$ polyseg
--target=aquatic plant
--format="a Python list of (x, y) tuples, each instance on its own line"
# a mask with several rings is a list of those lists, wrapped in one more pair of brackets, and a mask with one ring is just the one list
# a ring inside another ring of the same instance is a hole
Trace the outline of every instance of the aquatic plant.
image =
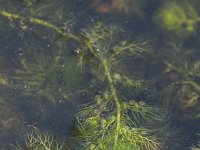
[[(0, 15), (9, 19), (12, 23), (16, 21), (25, 33), (26, 27), (31, 24), (42, 26), (44, 28), (52, 30), (64, 41), (72, 43), (75, 53), (77, 53), (79, 59), (78, 66), (79, 70), (89, 70), (93, 77), (92, 84), (96, 86), (88, 88), (94, 88), (95, 94), (94, 101), (80, 107), (79, 111), (76, 116), (74, 133), (79, 145), (85, 149), (131, 149), (142, 150), (163, 149), (162, 145), (164, 137), (171, 138), (169, 143), (176, 138), (169, 135), (168, 128), (166, 135), (157, 130), (157, 123), (162, 120), (162, 115), (160, 109), (150, 104), (150, 102), (141, 96), (149, 90), (146, 80), (136, 75), (141, 70), (137, 65), (134, 70), (128, 67), (134, 65), (133, 61), (146, 55), (148, 52), (141, 48), (140, 45), (133, 43), (132, 39), (127, 39), (127, 35), (123, 36), (123, 31), (115, 26), (108, 26), (98, 22), (95, 26), (89, 25), (80, 31), (80, 34), (76, 35), (67, 30), (59, 27), (47, 21), (33, 17), (33, 15), (43, 19), (43, 17), (38, 10), (32, 9), (32, 13), (22, 16), (4, 11), (9, 9), (0, 10)], [(38, 97), (43, 100), (49, 99), (54, 105), (61, 99), (68, 99), (69, 91), (76, 91), (71, 87), (76, 87), (80, 82), (81, 75), (76, 70), (77, 59), (73, 57), (67, 58), (57, 53), (52, 55), (47, 52), (39, 53), (34, 58), (30, 59), (24, 57), (20, 61), (12, 77), (13, 88), (16, 88), (24, 96), (32, 96), (35, 101)], [(161, 76), (167, 77), (167, 84), (161, 85), (163, 94), (162, 100), (167, 103), (170, 108), (179, 112), (178, 116), (175, 120), (186, 120), (190, 123), (199, 118), (199, 61), (195, 54), (188, 58), (184, 56), (192, 55), (190, 51), (185, 52), (181, 50), (174, 49), (171, 51), (168, 50), (163, 54), (166, 59), (161, 59), (164, 57), (156, 57), (153, 61), (163, 65), (163, 71)], [(199, 21), (199, 16), (197, 12), (189, 2), (185, 1), (177, 2), (169, 1), (165, 1), (155, 16), (156, 24), (165, 32), (170, 33), (174, 32), (178, 36), (182, 35), (187, 37), (196, 33)], [(117, 11), (139, 13), (143, 15), (140, 8), (133, 10), (129, 3), (134, 4), (135, 1), (126, 0), (127, 3), (121, 0), (115, 0), (118, 4)], [(32, 0), (22, 0), (30, 10)], [(136, 3), (142, 6), (144, 1)], [(48, 19), (56, 12), (52, 11), (53, 14), (48, 16)], [(40, 139), (36, 144), (43, 143)], [(40, 149), (47, 144), (42, 144)], [(58, 17), (62, 18), (62, 12)], [(57, 23), (57, 19), (51, 21)], [(35, 25), (32, 31), (38, 27)], [(94, 99), (90, 95), (89, 100)], [(58, 13), (60, 9), (55, 8)], [(5, 27), (1, 26), (2, 31)], [(52, 112), (52, 109), (47, 110)], [(50, 141), (54, 140), (50, 138)]]
[(0, 85), (8, 85), (8, 82), (5, 77), (3, 77), (0, 73)]
[[(164, 105), (168, 107), (169, 111), (171, 111), (170, 115), (170, 120), (176, 124), (179, 128), (184, 130), (179, 133), (183, 139), (182, 141), (178, 141), (180, 147), (176, 149), (180, 149), (191, 146), (190, 142), (183, 142), (185, 138), (189, 138), (193, 143), (197, 132), (198, 132), (199, 128), (198, 126), (199, 122), (200, 103), (199, 102), (199, 71), (199, 51), (191, 45), (186, 46), (184, 42), (165, 41), (164, 45), (159, 48), (159, 51), (156, 55), (154, 52), (154, 56), (157, 55), (155, 59), (157, 58), (158, 63), (162, 64), (162, 70), (158, 76), (157, 76), (159, 80), (157, 82), (158, 89), (160, 92), (160, 102)], [(171, 145), (172, 139), (168, 146), (172, 148), (172, 149), (177, 146), (177, 144)], [(173, 139), (177, 139), (179, 135), (175, 135)]]
[(198, 145), (192, 147), (191, 150), (200, 150), (200, 143), (196, 144)]
[(16, 146), (12, 146), (13, 148), (13, 150), (22, 150), (26, 149), (37, 150), (63, 150), (67, 148), (64, 146), (64, 142), (60, 142), (60, 143), (56, 140), (55, 139), (53, 136), (48, 133), (43, 133), (38, 129), (35, 127), (31, 127), (27, 132), (27, 134), (25, 138), (25, 142), (24, 146), (19, 146), (21, 145)]
[(199, 16), (197, 12), (193, 7), (190, 2), (189, 2), (185, 0), (184, 1), (178, 2), (172, 1), (168, 1), (164, 2), (161, 8), (159, 8), (155, 15), (154, 19), (156, 23), (162, 30), (170, 33), (174, 33), (179, 36), (182, 37), (186, 37), (190, 36), (196, 32), (197, 27), (200, 20)]
[[(125, 149), (148, 150), (158, 150), (161, 145), (159, 140), (156, 135), (155, 128), (155, 123), (159, 123), (163, 118), (162, 114), (157, 107), (147, 105), (144, 101), (135, 99), (135, 91), (139, 90), (140, 91), (146, 90), (146, 87), (143, 81), (136, 78), (132, 72), (124, 73), (124, 66), (131, 64), (125, 59), (128, 58), (132, 60), (136, 57), (140, 57), (148, 53), (138, 45), (128, 41), (118, 41), (121, 40), (121, 34), (117, 34), (119, 30), (112, 26), (103, 25), (99, 22), (94, 25), (82, 30), (81, 35), (77, 36), (73, 34), (66, 34), (58, 27), (48, 22), (35, 18), (27, 18), (28, 22), (40, 25), (53, 30), (62, 37), (67, 43), (70, 39), (79, 45), (75, 51), (79, 57), (79, 62), (78, 64), (79, 68), (84, 69), (84, 64), (89, 65), (91, 72), (94, 76), (97, 82), (96, 83), (102, 82), (101, 90), (102, 94), (96, 95), (95, 101), (94, 101), (87, 105), (83, 105), (76, 117), (75, 126), (75, 138), (79, 139), (79, 144), (83, 146), (84, 149)], [(0, 15), (4, 16), (10, 19), (20, 20), (22, 17), (18, 15), (8, 13), (4, 11), (0, 11)], [(45, 81), (50, 76), (50, 80), (52, 74), (57, 73), (57, 66), (56, 66), (50, 74), (45, 77)], [(30, 83), (34, 82), (35, 77), (34, 76), (29, 79)], [(132, 94), (128, 94), (123, 91), (128, 89)], [(40, 74), (38, 79), (41, 79)], [(21, 72), (24, 74), (25, 70)]]
[[(39, 45), (37, 48), (40, 50), (35, 50), (33, 45), (31, 41), (26, 42), (33, 39), (26, 38), (28, 39), (22, 43), (25, 44), (26, 50), (22, 54), (23, 56), (20, 55), (20, 58), (17, 69), (13, 70), (13, 74), (10, 78), (10, 82), (12, 86), (16, 90), (20, 91), (21, 96), (25, 96), (34, 97), (34, 99), (47, 99), (50, 103), (54, 105), (60, 101), (68, 99), (72, 93), (70, 92), (75, 91), (77, 85), (79, 85), (84, 82), (85, 77), (84, 73), (79, 72), (76, 67), (77, 59), (76, 57), (72, 56), (72, 54), (66, 54), (61, 46), (57, 42), (55, 47), (57, 50), (52, 51), (49, 44), (47, 44), (47, 47), (42, 48), (42, 53)], [(56, 34), (61, 35), (64, 33), (62, 29), (48, 22), (36, 18), (28, 17), (26, 21), (36, 24), (41, 25), (54, 30)], [(11, 19), (18, 20), (21, 27), (21, 22), (27, 23), (25, 22), (22, 16), (8, 13), (4, 11), (1, 11), (1, 14)], [(35, 31), (32, 31), (34, 35), (35, 35)], [(25, 23), (24, 26), (28, 26)], [(40, 38), (40, 35), (37, 37)], [(73, 35), (70, 36), (74, 37)]]
[(17, 90), (21, 91), (21, 95), (26, 96), (31, 96), (45, 98), (50, 102), (55, 105), (59, 100), (64, 100), (68, 98), (70, 93), (76, 86), (76, 85), (80, 85), (80, 83), (82, 83), (84, 75), (81, 75), (76, 68), (76, 59), (74, 58), (66, 58), (63, 62), (63, 60), (59, 58), (61, 56), (51, 56), (40, 54), (42, 55), (37, 55), (34, 61), (30, 62), (26, 59), (21, 59), (20, 67), (19, 68), (15, 70), (14, 74), (11, 79), (12, 83), (11, 83), (13, 87)]
[[(122, 106), (121, 114), (120, 118), (116, 118), (117, 114), (116, 108), (112, 102), (110, 102), (105, 106), (104, 102), (100, 102), (103, 104), (96, 104), (85, 106), (83, 106), (82, 110), (78, 114), (77, 119), (78, 125), (77, 129), (78, 133), (76, 135), (80, 141), (84, 141), (82, 146), (86, 149), (123, 149), (121, 148), (128, 149), (136, 149), (140, 150), (145, 149), (158, 149), (159, 145), (158, 139), (153, 135), (153, 130), (141, 126), (147, 122), (151, 123), (160, 118), (158, 114), (157, 110), (145, 105), (143, 102), (138, 102), (130, 101), (132, 102), (123, 103)], [(102, 101), (106, 101), (103, 98)]]
[[(160, 145), (157, 139), (153, 134), (153, 130), (151, 130), (149, 126), (156, 122), (159, 122), (162, 118), (158, 109), (147, 105), (145, 102), (133, 100), (123, 100), (128, 94), (125, 95), (117, 89), (126, 89), (131, 87), (143, 89), (142, 83), (138, 80), (124, 76), (122, 71), (118, 64), (123, 64), (123, 58), (127, 56), (139, 56), (146, 52), (135, 44), (130, 43), (125, 41), (116, 43), (114, 39), (117, 37), (116, 32), (113, 32), (112, 28), (107, 28), (98, 23), (90, 33), (91, 29), (84, 31), (82, 35), (85, 43), (83, 47), (79, 48), (76, 52), (80, 55), (81, 65), (85, 60), (90, 65), (97, 79), (104, 83), (102, 94), (95, 96), (95, 101), (82, 107), (78, 113), (76, 123), (77, 124), (76, 135), (82, 143), (85, 149), (138, 149), (144, 150), (157, 149)], [(99, 31), (102, 34), (98, 34)]]
[(179, 60), (165, 60), (166, 69), (162, 72), (166, 75), (169, 76), (169, 79), (172, 80), (164, 89), (163, 92), (163, 97), (165, 97), (166, 101), (168, 104), (169, 108), (173, 108), (175, 107), (179, 110), (178, 114), (180, 119), (180, 115), (182, 116), (181, 118), (182, 120), (187, 119), (196, 119), (199, 113), (199, 95), (200, 91), (199, 80), (200, 64), (198, 59), (190, 61), (190, 57), (192, 57), (192, 53), (191, 56), (186, 55), (188, 54), (190, 50), (185, 50), (184, 52), (180, 50), (177, 50), (175, 55), (177, 56), (176, 59), (179, 58)]

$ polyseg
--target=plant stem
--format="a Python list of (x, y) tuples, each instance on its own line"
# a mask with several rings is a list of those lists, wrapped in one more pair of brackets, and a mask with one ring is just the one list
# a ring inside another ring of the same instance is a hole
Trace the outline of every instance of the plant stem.
[[(10, 20), (14, 19), (15, 20), (20, 20), (25, 18), (27, 21), (33, 24), (41, 25), (42, 26), (50, 29), (54, 31), (58, 34), (64, 37), (65, 40), (72, 40), (80, 44), (84, 44), (95, 58), (99, 59), (99, 55), (94, 52), (92, 43), (85, 41), (77, 36), (73, 34), (65, 34), (62, 29), (53, 24), (50, 23), (41, 19), (31, 17), (27, 17), (27, 18), (15, 14), (9, 13), (5, 11), (0, 10), (0, 15), (1, 15), (8, 18)], [(116, 127), (114, 141), (114, 149), (116, 149), (120, 130), (121, 126), (121, 106), (117, 95), (116, 90), (113, 83), (113, 79), (112, 79), (108, 61), (106, 60), (100, 60), (103, 66), (104, 72), (106, 76), (108, 83), (110, 87), (111, 92), (114, 102), (116, 105), (117, 110), (116, 121)]]
[(117, 116), (116, 121), (117, 121), (115, 134), (114, 141), (114, 149), (116, 149), (117, 144), (120, 130), (121, 122), (121, 106), (119, 102), (118, 96), (117, 95), (116, 90), (113, 84), (113, 78), (112, 80), (110, 71), (109, 67), (109, 63), (108, 65), (107, 60), (104, 60), (103, 62), (103, 66), (105, 73), (107, 79), (110, 87), (111, 93), (113, 97), (114, 102), (115, 102), (117, 109)]
[(4, 11), (0, 10), (0, 15), (1, 15), (8, 18), (9, 20), (16, 19), (14, 20), (19, 20), (24, 19), (33, 24), (41, 25), (42, 26), (50, 29), (55, 31), (57, 34), (63, 36), (65, 40), (73, 40), (79, 43), (82, 43), (82, 41), (78, 36), (71, 34), (65, 34), (63, 30), (55, 25), (49, 22), (45, 21), (41, 19), (30, 17), (23, 17), (19, 15), (14, 14)]

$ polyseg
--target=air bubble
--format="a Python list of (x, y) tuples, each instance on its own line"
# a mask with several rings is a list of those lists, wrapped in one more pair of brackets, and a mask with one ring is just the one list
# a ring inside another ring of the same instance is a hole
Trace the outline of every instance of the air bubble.
[(74, 50), (75, 53), (79, 54), (80, 52), (80, 50)]

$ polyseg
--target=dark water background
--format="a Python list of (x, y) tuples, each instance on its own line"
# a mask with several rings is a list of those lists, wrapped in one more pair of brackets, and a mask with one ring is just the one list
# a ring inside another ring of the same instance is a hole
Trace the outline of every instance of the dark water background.
[[(135, 43), (141, 43), (142, 47), (152, 53), (146, 60), (138, 58), (128, 60), (128, 67), (124, 69), (129, 74), (133, 73), (139, 78), (151, 83), (151, 90), (143, 94), (135, 95), (135, 98), (142, 99), (150, 103), (166, 109), (169, 126), (169, 139), (163, 149), (176, 150), (187, 150), (194, 145), (198, 143), (199, 121), (194, 116), (199, 114), (199, 91), (187, 86), (182, 86), (173, 87), (173, 83), (180, 82), (190, 79), (190, 76), (185, 76), (189, 71), (180, 71), (175, 70), (169, 71), (170, 67), (166, 65), (173, 64), (177, 67), (190, 68), (194, 62), (198, 62), (200, 57), (199, 52), (199, 29), (197, 28), (194, 35), (188, 36), (182, 35), (182, 32), (174, 33), (177, 31), (164, 31), (154, 20), (156, 13), (163, 5), (164, 1), (154, 0), (150, 1), (146, 0), (118, 0), (115, 8), (111, 2), (92, 0), (29, 0), (0, 0), (0, 9), (15, 14), (27, 17), (33, 17), (42, 19), (54, 24), (62, 28), (64, 32), (79, 35), (81, 30), (89, 27), (96, 22), (102, 22), (103, 24), (118, 28), (124, 33), (119, 40), (123, 40), (124, 37)], [(85, 71), (78, 71), (77, 68), (78, 59), (76, 53), (77, 44), (64, 41), (62, 38), (53, 31), (39, 25), (29, 23), (26, 18), (17, 21), (0, 16), (0, 120), (0, 149), (10, 149), (10, 145), (14, 145), (17, 143), (23, 143), (27, 128), (33, 126), (38, 128), (42, 131), (48, 131), (58, 138), (65, 139), (70, 136), (73, 125), (74, 116), (77, 111), (77, 107), (93, 100), (95, 95), (102, 92), (101, 83), (97, 85), (93, 85), (93, 81), (94, 73), (90, 70), (89, 66), (85, 66)], [(200, 79), (198, 75), (193, 80), (199, 87)], [(193, 103), (189, 101), (194, 94), (197, 98)], [(109, 3), (108, 7), (101, 8), (105, 3)], [(40, 84), (45, 78), (45, 84)]]

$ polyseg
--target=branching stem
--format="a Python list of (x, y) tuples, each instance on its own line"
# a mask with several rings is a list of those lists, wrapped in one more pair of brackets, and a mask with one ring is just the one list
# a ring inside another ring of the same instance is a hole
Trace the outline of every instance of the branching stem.
[[(72, 40), (80, 44), (84, 44), (88, 49), (91, 54), (96, 58), (99, 59), (98, 56), (93, 49), (93, 45), (89, 41), (85, 41), (77, 36), (73, 34), (65, 34), (62, 29), (53, 24), (38, 18), (28, 17), (26, 18), (19, 15), (14, 14), (4, 11), (0, 10), (0, 15), (6, 17), (10, 20), (18, 20), (25, 19), (29, 22), (33, 24), (41, 25), (42, 26), (50, 29), (54, 31), (58, 34), (64, 37), (65, 40)], [(104, 74), (106, 75), (106, 78), (110, 87), (110, 88), (114, 103), (115, 103), (117, 109), (116, 122), (116, 127), (114, 141), (114, 149), (116, 149), (120, 131), (121, 125), (121, 106), (117, 95), (116, 90), (114, 86), (112, 76), (111, 78), (111, 73), (108, 61), (107, 62), (107, 59), (103, 60), (100, 60), (100, 64), (101, 62), (104, 70)]]
[(65, 32), (60, 28), (53, 24), (48, 22), (41, 19), (30, 17), (23, 17), (19, 15), (10, 13), (2, 10), (0, 10), (0, 15), (1, 15), (8, 18), (10, 20), (14, 19), (15, 20), (19, 20), (24, 19), (33, 24), (40, 25), (44, 27), (48, 28), (56, 32), (56, 34), (63, 36), (65, 40), (73, 40), (79, 43), (83, 43), (80, 41), (82, 41), (79, 37), (72, 34), (65, 34)]
[(110, 87), (111, 93), (113, 97), (113, 99), (116, 105), (117, 109), (116, 127), (114, 143), (114, 149), (116, 149), (118, 139), (120, 130), (121, 122), (121, 106), (119, 102), (118, 96), (117, 95), (116, 90), (113, 84), (113, 79), (112, 79), (109, 67), (109, 63), (108, 65), (107, 60), (104, 60), (103, 62), (103, 66), (105, 73), (107, 79)]

